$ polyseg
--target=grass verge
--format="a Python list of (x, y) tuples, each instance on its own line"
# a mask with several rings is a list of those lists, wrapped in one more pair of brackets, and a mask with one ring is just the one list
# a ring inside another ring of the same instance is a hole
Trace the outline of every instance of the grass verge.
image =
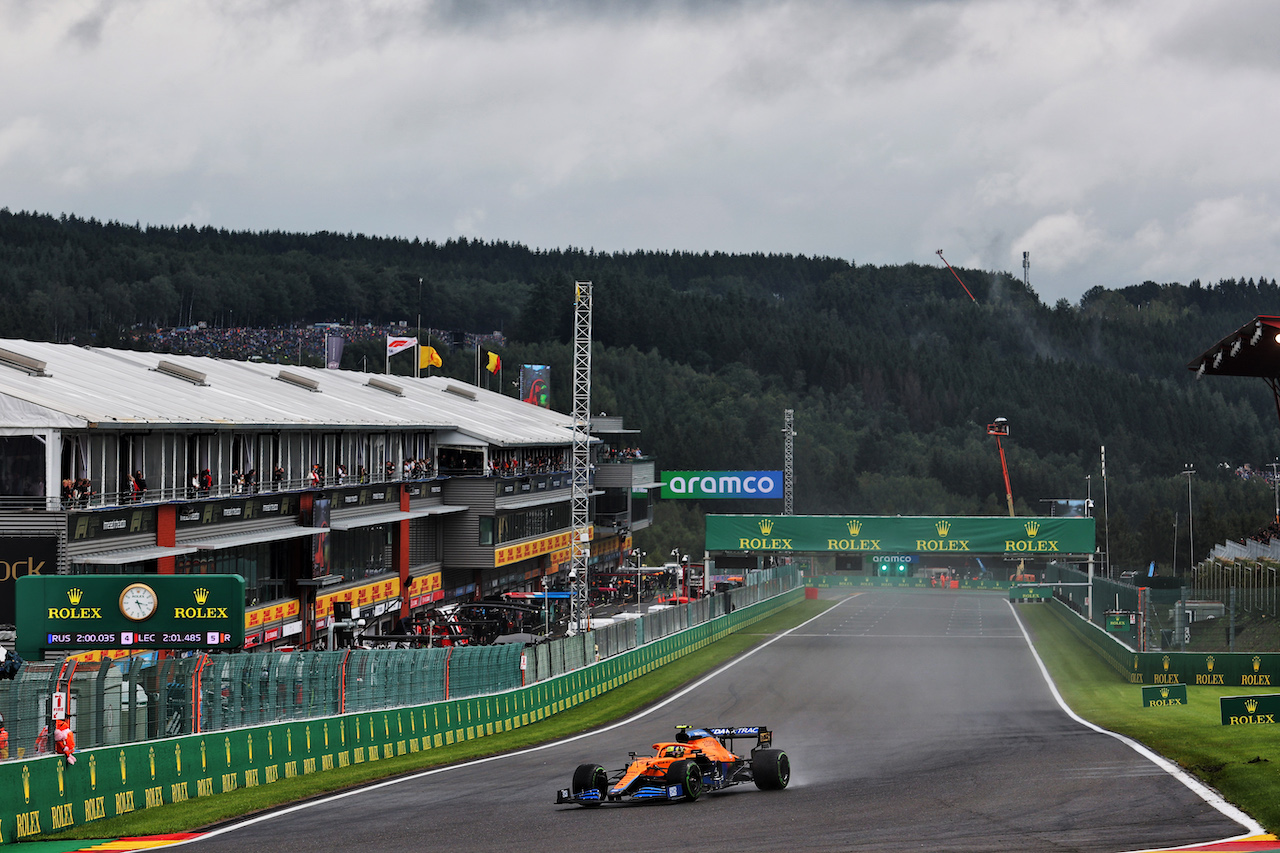
[(1143, 708), (1140, 685), (1129, 684), (1079, 640), (1063, 620), (1071, 618), (1048, 606), (1026, 605), (1017, 610), (1033, 637), (1036, 648), (1065, 701), (1076, 714), (1100, 726), (1137, 740), (1191, 772), (1273, 833), (1280, 828), (1280, 726), (1222, 726), (1218, 698), (1272, 691), (1242, 687), (1187, 686), (1188, 702), (1185, 706)]
[(776, 634), (804, 622), (833, 605), (835, 601), (803, 600), (749, 627), (605, 693), (591, 701), (519, 729), (417, 753), (277, 781), (271, 784), (152, 808), (80, 826), (43, 839), (98, 839), (194, 831), (257, 812), (380, 780), (549, 742), (614, 721), (649, 705)]

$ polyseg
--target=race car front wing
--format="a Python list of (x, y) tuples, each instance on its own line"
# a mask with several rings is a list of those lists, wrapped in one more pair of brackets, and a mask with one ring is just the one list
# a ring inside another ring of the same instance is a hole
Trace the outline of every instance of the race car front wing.
[[(685, 795), (684, 785), (678, 784), (652, 785), (642, 786), (626, 794), (625, 798), (631, 800), (650, 800), (669, 801), (682, 799)], [(599, 804), (605, 801), (600, 795), (600, 791), (594, 789), (581, 792), (575, 796), (572, 790), (568, 788), (563, 788), (558, 790), (555, 804), (586, 804), (590, 805)]]

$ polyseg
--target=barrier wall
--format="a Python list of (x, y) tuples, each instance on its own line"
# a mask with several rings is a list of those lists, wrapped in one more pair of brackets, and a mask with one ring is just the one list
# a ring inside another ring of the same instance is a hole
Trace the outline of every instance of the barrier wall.
[(803, 598), (803, 589), (796, 588), (638, 647), (535, 684), (486, 695), (413, 706), (292, 721), (78, 751), (74, 767), (57, 755), (0, 764), (0, 844), (22, 840), (142, 809), (269, 784), (282, 779), (424, 751), (519, 728), (575, 706), (746, 627)]
[(1121, 643), (1056, 599), (1051, 605), (1071, 630), (1121, 677), (1134, 684), (1174, 684), (1254, 687), (1280, 687), (1280, 653), (1137, 652)]
[(932, 584), (930, 578), (919, 576), (897, 577), (885, 577), (870, 575), (848, 574), (806, 576), (805, 581), (806, 586), (823, 589), (861, 587), (913, 588), (924, 589), (940, 589), (945, 588), (965, 590), (1009, 590), (1013, 585), (1011, 581), (982, 580), (966, 580), (954, 581), (946, 588)]

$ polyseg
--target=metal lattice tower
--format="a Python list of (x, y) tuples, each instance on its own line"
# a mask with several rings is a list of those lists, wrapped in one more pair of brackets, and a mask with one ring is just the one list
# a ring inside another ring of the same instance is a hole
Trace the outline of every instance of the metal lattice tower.
[(794, 409), (785, 409), (784, 414), (784, 502), (783, 515), (794, 515)]
[(575, 314), (573, 362), (573, 409), (574, 431), (571, 472), (572, 480), (571, 504), (572, 522), (572, 539), (570, 569), (571, 599), (570, 629), (581, 632), (589, 629), (589, 586), (588, 582), (591, 524), (589, 513), (590, 477), (590, 410), (591, 388), (592, 298), (592, 282), (577, 281), (575, 285)]

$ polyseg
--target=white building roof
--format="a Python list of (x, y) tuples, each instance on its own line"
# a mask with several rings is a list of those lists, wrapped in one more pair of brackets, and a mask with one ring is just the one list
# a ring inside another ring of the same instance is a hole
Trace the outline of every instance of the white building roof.
[(0, 429), (173, 426), (184, 428), (352, 428), (425, 429), (456, 432), (460, 444), (470, 440), (500, 446), (568, 445), (573, 441), (572, 417), (445, 377), (406, 377), (181, 355), (98, 348), (0, 338)]

